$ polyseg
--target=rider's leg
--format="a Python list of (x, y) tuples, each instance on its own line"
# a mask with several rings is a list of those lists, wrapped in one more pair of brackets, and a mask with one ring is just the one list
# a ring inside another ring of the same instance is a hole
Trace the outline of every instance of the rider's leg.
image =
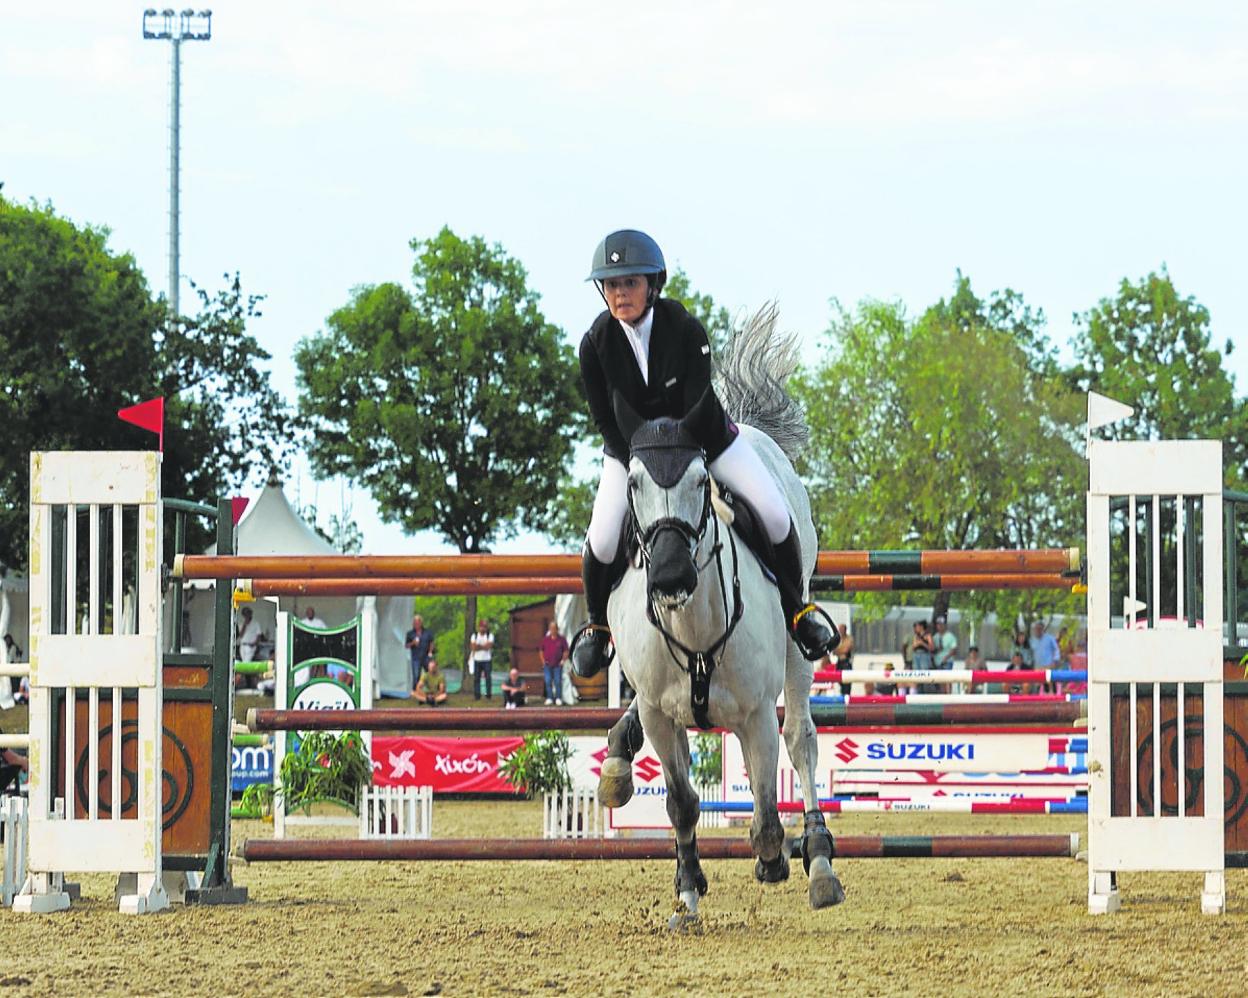
[(797, 529), (791, 518), (787, 504), (771, 473), (745, 438), (739, 434), (730, 446), (710, 464), (710, 473), (730, 490), (743, 497), (759, 516), (771, 547), (768, 566), (776, 577), (783, 609), (790, 632), (802, 653), (811, 660), (820, 658), (834, 647), (840, 636), (811, 611), (813, 607), (807, 597), (807, 580), (803, 567)]
[(582, 573), (589, 620), (587, 628), (574, 640), (571, 656), (574, 671), (584, 679), (594, 675), (607, 663), (610, 634), (607, 622), (607, 603), (616, 578), (615, 566), (623, 526), (627, 512), (627, 471), (621, 462), (609, 456), (604, 456), (603, 467), (583, 554)]

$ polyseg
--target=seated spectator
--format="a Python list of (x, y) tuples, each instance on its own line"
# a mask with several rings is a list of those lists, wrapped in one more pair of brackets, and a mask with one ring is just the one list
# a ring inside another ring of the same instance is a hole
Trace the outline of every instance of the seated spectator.
[(525, 683), (517, 668), (513, 666), (510, 670), (508, 676), (501, 685), (505, 709), (514, 709), (525, 705), (526, 693)]
[(29, 773), (29, 763), (26, 756), (9, 749), (2, 749), (0, 753), (0, 794), (10, 795), (20, 793), (20, 787), (21, 773)]
[[(1021, 649), (1014, 647), (1009, 665), (1007, 667), (1007, 671), (1026, 671), (1030, 667), (1025, 663)], [(1009, 684), (1004, 692), (1013, 693), (1029, 693), (1031, 690), (1030, 684)]]
[(414, 692), (415, 699), (420, 703), (431, 706), (438, 706), (446, 702), (448, 694), (445, 677), (440, 671), (436, 658), (430, 656), (425, 669), (421, 674), (417, 682)]
[[(984, 667), (980, 655), (978, 646), (969, 646), (967, 655), (964, 666), (965, 670), (983, 670)], [(972, 681), (969, 685), (969, 692), (978, 692), (978, 684)]]
[[(1075, 649), (1069, 657), (1067, 664), (1070, 669), (1086, 671), (1088, 667), (1087, 638), (1085, 633), (1081, 633), (1076, 643)], [(1088, 691), (1086, 679), (1061, 684), (1061, 693), (1086, 695)]]

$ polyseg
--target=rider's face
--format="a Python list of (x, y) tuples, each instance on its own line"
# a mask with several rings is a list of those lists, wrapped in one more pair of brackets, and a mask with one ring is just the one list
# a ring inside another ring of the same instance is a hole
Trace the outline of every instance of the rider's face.
[(603, 291), (609, 309), (613, 317), (620, 321), (634, 324), (641, 319), (647, 309), (648, 283), (644, 275), (629, 275), (622, 277), (604, 279), (602, 283)]

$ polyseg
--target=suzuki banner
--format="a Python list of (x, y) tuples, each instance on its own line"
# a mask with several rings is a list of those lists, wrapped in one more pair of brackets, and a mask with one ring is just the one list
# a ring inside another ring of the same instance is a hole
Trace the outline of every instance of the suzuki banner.
[(372, 742), (373, 781), (376, 786), (431, 786), (434, 793), (473, 793), (516, 794), (517, 790), (500, 776), (498, 770), (501, 762), (524, 742), (521, 737), (463, 738), (410, 737), (375, 737)]

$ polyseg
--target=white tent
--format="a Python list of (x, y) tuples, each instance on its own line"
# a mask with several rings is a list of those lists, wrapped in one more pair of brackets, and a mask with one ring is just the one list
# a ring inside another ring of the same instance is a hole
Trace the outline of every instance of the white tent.
[[(410, 597), (298, 597), (258, 600), (253, 606), (254, 618), (266, 635), (273, 638), (278, 607), (301, 618), (309, 607), (329, 626), (343, 625), (359, 613), (376, 615), (375, 648), (363, 649), (363, 655), (373, 658), (374, 695), (402, 697), (410, 692), (410, 670), (408, 654), (402, 643), (410, 625), (412, 602)], [(239, 555), (329, 555), (339, 553), (293, 510), (279, 482), (272, 479), (248, 507), (236, 530), (236, 548)], [(210, 648), (213, 623), (212, 582), (203, 582), (186, 586), (183, 647)]]

